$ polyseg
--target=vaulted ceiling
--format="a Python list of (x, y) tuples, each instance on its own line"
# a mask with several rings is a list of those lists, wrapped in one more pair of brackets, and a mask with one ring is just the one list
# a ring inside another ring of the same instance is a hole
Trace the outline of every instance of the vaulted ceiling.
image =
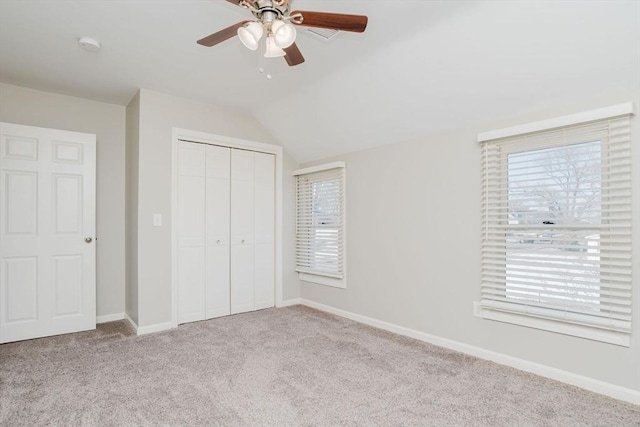
[[(243, 111), (254, 116), (300, 162), (400, 141), (457, 128), (464, 128), (545, 109), (554, 105), (567, 105), (599, 94), (640, 90), (640, 2), (634, 0), (580, 1), (532, 1), (293, 0), (293, 9), (369, 15), (369, 26), (364, 34), (342, 33), (328, 42), (299, 30), (297, 42), (307, 62), (291, 68), (281, 58), (267, 59), (243, 47), (237, 37), (209, 49), (195, 44), (197, 39), (252, 16), (247, 11), (223, 0), (75, 0), (0, 0), (0, 81), (124, 106), (141, 87)], [(82, 50), (76, 41), (83, 35), (99, 40), (103, 47), (98, 54)]]

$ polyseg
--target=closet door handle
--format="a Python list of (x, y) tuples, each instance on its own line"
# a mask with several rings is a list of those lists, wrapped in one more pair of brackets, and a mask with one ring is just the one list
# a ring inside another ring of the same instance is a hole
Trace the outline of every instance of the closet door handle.
[(241, 244), (244, 244), (245, 242), (245, 241), (243, 238), (241, 241)]
[(217, 244), (221, 244), (219, 243), (222, 241), (218, 240), (216, 242)]

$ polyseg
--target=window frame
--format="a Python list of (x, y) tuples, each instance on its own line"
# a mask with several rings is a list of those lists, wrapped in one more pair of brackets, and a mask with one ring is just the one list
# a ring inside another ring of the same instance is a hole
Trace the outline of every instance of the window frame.
[[(296, 260), (296, 265), (295, 269), (298, 274), (298, 279), (302, 281), (317, 284), (344, 289), (346, 288), (347, 267), (346, 258), (346, 166), (344, 161), (338, 161), (296, 170), (291, 174), (296, 178), (295, 189), (298, 186), (297, 181), (300, 176), (309, 175), (335, 169), (341, 169), (342, 198), (341, 203), (341, 226), (342, 236), (340, 240), (342, 248), (340, 255), (342, 266), (342, 277), (329, 273), (317, 271), (317, 272), (306, 270), (302, 271)], [(295, 220), (296, 232), (295, 253), (298, 254), (298, 229), (299, 225), (298, 220), (298, 195), (296, 190), (295, 206), (296, 214)]]
[[(488, 320), (499, 321), (553, 332), (575, 336), (628, 347), (630, 343), (631, 333), (615, 331), (573, 322), (569, 320), (556, 319), (541, 316), (521, 310), (514, 312), (483, 306), (481, 301), (474, 301), (474, 315)], [(478, 142), (488, 143), (495, 140), (546, 131), (562, 130), (571, 126), (584, 124), (595, 121), (619, 118), (625, 116), (630, 118), (633, 114), (633, 103), (627, 103), (529, 124), (478, 134)], [(524, 149), (520, 147), (510, 147), (508, 143), (502, 145), (498, 165), (504, 172), (499, 175), (500, 188), (498, 197), (501, 201), (508, 202), (509, 198), (508, 189), (508, 157), (512, 154), (589, 142), (576, 140), (576, 141), (560, 144), (556, 141), (547, 143), (541, 141)], [(608, 151), (610, 142), (607, 138), (600, 140), (602, 157)], [(483, 221), (483, 243), (488, 225)], [(632, 170), (636, 168), (632, 152), (630, 161)], [(507, 252), (505, 251), (504, 260), (506, 269)], [(632, 193), (635, 182), (631, 178)], [(487, 164), (483, 168), (483, 176), (486, 172)], [(633, 199), (630, 204), (632, 211), (634, 203)], [(485, 162), (484, 153), (485, 147), (483, 147), (483, 162)], [(603, 161), (602, 173), (605, 173)], [(483, 197), (487, 189), (483, 188)], [(631, 140), (628, 145), (633, 146)], [(631, 230), (631, 237), (635, 233)], [(602, 188), (603, 193), (607, 188)], [(505, 280), (505, 292), (507, 286)]]

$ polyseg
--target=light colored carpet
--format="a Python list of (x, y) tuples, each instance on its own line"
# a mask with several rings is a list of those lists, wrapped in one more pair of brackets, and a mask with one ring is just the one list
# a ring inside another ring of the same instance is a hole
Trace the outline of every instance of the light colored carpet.
[(100, 325), (95, 331), (0, 345), (0, 426), (57, 425), (61, 426), (170, 425), (277, 426), (619, 426), (640, 426), (640, 411), (638, 407), (509, 368), (382, 331), (304, 307), (299, 306), (282, 309), (272, 309), (184, 325), (175, 330), (136, 337), (123, 321)]

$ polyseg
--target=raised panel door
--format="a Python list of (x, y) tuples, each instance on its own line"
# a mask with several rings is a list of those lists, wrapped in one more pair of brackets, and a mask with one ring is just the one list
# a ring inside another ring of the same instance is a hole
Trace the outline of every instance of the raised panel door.
[(0, 211), (0, 343), (91, 329), (95, 328), (96, 313), (95, 286), (95, 154), (96, 144), (95, 135), (3, 123), (0, 123), (0, 186), (2, 205)]

